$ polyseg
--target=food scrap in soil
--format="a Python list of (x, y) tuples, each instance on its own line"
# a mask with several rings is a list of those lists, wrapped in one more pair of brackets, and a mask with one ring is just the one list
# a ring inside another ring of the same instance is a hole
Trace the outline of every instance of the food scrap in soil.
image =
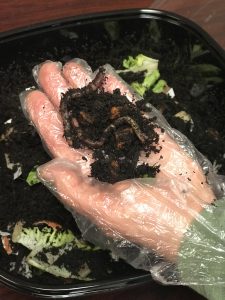
[(80, 89), (71, 89), (65, 93), (61, 100), (60, 109), (64, 123), (65, 136), (69, 145), (75, 148), (82, 148), (87, 147), (93, 150), (93, 157), (95, 160), (91, 166), (91, 175), (101, 181), (112, 183), (126, 179), (141, 177), (154, 177), (159, 171), (159, 165), (150, 166), (146, 163), (139, 164), (139, 156), (141, 151), (145, 152), (147, 157), (152, 153), (158, 153), (161, 149), (156, 146), (160, 137), (154, 128), (160, 128), (155, 124), (156, 118), (148, 118), (144, 116), (144, 112), (140, 110), (124, 96), (120, 94), (118, 89), (112, 94), (104, 92), (100, 89), (106, 77), (104, 68), (100, 68), (94, 80), (84, 88)]

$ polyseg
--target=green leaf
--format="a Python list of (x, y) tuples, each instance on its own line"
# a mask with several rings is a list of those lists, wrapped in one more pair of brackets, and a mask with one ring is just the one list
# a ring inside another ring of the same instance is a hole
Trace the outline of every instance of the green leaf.
[(128, 56), (128, 58), (123, 60), (123, 67), (128, 70), (119, 70), (118, 73), (130, 71), (133, 72), (137, 72), (146, 71), (146, 75), (151, 74), (152, 74), (153, 71), (158, 69), (158, 60), (146, 56), (142, 54), (138, 54), (134, 59), (132, 56)]
[(26, 179), (26, 182), (31, 186), (35, 185), (36, 184), (40, 183), (40, 179), (38, 178), (36, 170), (37, 168), (37, 166), (35, 166), (29, 173)]
[(15, 225), (14, 230), (12, 236), (12, 241), (15, 243), (19, 243), (31, 250), (33, 250), (36, 248), (60, 247), (68, 243), (69, 243), (75, 239), (75, 237), (71, 231), (69, 230), (63, 231), (59, 231), (56, 229), (54, 229), (47, 227), (40, 229), (38, 227), (28, 228), (24, 227), (22, 222), (19, 222)]
[(154, 70), (151, 74), (145, 76), (143, 83), (143, 86), (147, 88), (148, 89), (152, 87), (156, 82), (159, 79), (160, 75), (160, 74), (158, 70)]
[(43, 271), (51, 274), (57, 277), (68, 278), (73, 278), (79, 280), (85, 281), (89, 281), (93, 279), (87, 276), (91, 273), (91, 271), (86, 263), (83, 266), (82, 265), (80, 271), (76, 274), (69, 271), (68, 271), (64, 265), (60, 266), (54, 264), (50, 264), (43, 261), (39, 259), (35, 256), (28, 256), (27, 260), (28, 264), (33, 266), (34, 267)]
[(164, 92), (164, 88), (165, 88), (167, 84), (166, 81), (161, 79), (161, 80), (158, 81), (152, 90), (154, 93), (160, 93)]
[(142, 96), (144, 95), (146, 91), (146, 87), (143, 86), (143, 84), (136, 82), (132, 82), (134, 83), (131, 83), (132, 88), (140, 95)]
[(204, 74), (206, 73), (212, 75), (216, 75), (220, 73), (221, 71), (222, 70), (218, 67), (214, 65), (210, 64), (195, 64), (197, 65), (193, 65), (192, 64), (191, 69), (195, 69), (194, 70)]

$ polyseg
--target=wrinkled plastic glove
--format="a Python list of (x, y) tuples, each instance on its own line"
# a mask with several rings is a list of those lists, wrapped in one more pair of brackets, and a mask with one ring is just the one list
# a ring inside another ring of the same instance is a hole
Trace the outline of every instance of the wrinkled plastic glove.
[[(191, 282), (182, 278), (174, 267), (180, 258), (180, 249), (185, 234), (195, 219), (208, 231), (206, 219), (200, 217), (201, 212), (208, 208), (215, 199), (217, 194), (221, 196), (221, 183), (217, 176), (212, 173), (210, 164), (193, 146), (183, 135), (170, 128), (162, 116), (154, 108), (151, 114), (156, 115), (158, 124), (165, 129), (165, 132), (158, 131), (159, 135), (159, 144), (162, 148), (159, 154), (153, 154), (147, 158), (142, 154), (139, 161), (151, 164), (160, 163), (160, 171), (155, 178), (133, 179), (127, 180), (113, 184), (102, 183), (89, 176), (92, 159), (92, 152), (87, 149), (74, 149), (68, 146), (64, 136), (62, 120), (58, 110), (61, 97), (61, 93), (65, 93), (70, 87), (82, 87), (92, 80), (93, 74), (84, 61), (78, 59), (67, 63), (63, 68), (59, 63), (47, 61), (34, 69), (34, 76), (42, 91), (27, 91), (21, 95), (22, 106), (26, 115), (34, 125), (42, 138), (45, 147), (54, 159), (38, 169), (39, 176), (42, 181), (60, 200), (73, 215), (84, 237), (88, 240), (104, 248), (109, 249), (116, 255), (123, 258), (136, 267), (150, 271), (154, 277), (163, 282), (175, 283), (198, 284), (198, 278)], [(113, 71), (109, 66), (107, 80), (104, 87), (105, 91), (111, 91), (112, 83), (115, 87), (119, 87), (128, 98), (133, 92)], [(203, 274), (202, 284), (208, 282), (207, 274)], [(196, 243), (203, 243), (196, 236)], [(209, 174), (208, 178), (203, 174), (203, 170)], [(186, 267), (190, 272), (191, 266)]]

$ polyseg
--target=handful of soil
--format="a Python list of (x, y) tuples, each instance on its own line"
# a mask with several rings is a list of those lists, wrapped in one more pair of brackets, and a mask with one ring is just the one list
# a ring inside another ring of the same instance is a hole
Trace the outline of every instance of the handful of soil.
[(103, 91), (102, 86), (106, 77), (104, 68), (100, 68), (96, 76), (92, 82), (82, 89), (70, 89), (63, 95), (60, 106), (60, 111), (63, 118), (65, 138), (70, 146), (76, 148), (88, 148), (93, 150), (93, 157), (95, 161), (91, 165), (91, 176), (101, 181), (112, 183), (131, 178), (146, 177), (154, 177), (160, 169), (158, 165), (151, 166), (147, 163), (139, 162), (140, 152), (145, 152), (147, 158), (152, 153), (158, 153), (160, 149), (157, 145), (159, 137), (154, 128), (159, 128), (155, 122), (157, 118), (147, 118), (144, 111), (140, 111), (136, 106), (120, 93), (119, 89), (115, 90), (113, 94), (107, 93)]

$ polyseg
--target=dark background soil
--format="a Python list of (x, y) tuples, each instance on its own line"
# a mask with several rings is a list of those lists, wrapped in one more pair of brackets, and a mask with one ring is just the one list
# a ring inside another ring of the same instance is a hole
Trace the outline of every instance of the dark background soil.
[[(34, 129), (25, 118), (21, 109), (18, 96), (26, 87), (35, 85), (31, 73), (33, 66), (47, 59), (58, 60), (65, 62), (74, 57), (84, 58), (94, 69), (105, 63), (110, 63), (116, 68), (122, 68), (121, 61), (129, 55), (135, 55), (142, 53), (160, 60), (159, 66), (161, 75), (175, 91), (176, 99), (171, 99), (163, 95), (148, 95), (152, 104), (161, 109), (163, 105), (163, 113), (171, 125), (187, 135), (197, 148), (201, 152), (212, 161), (220, 165), (219, 174), (225, 174), (224, 154), (225, 144), (224, 138), (225, 132), (224, 122), (225, 100), (225, 89), (224, 82), (214, 83), (224, 78), (224, 67), (215, 55), (214, 51), (197, 35), (180, 27), (160, 21), (140, 20), (123, 20), (118, 22), (94, 23), (90, 25), (77, 25), (40, 33), (0, 44), (1, 49), (0, 66), (0, 76), (1, 80), (0, 93), (0, 137), (13, 127), (13, 131), (6, 140), (0, 140), (0, 230), (7, 230), (8, 225), (22, 219), (30, 224), (41, 219), (49, 219), (57, 222), (77, 233), (78, 231), (72, 217), (52, 195), (40, 183), (31, 187), (26, 183), (26, 178), (29, 172), (34, 166), (42, 164), (50, 159), (44, 150), (40, 139)], [(96, 275), (98, 279), (107, 278), (116, 278), (134, 274), (139, 275), (146, 273), (135, 270), (123, 262), (114, 263), (105, 251), (97, 257), (93, 257), (92, 262), (99, 271)], [(5, 154), (9, 154), (10, 162), (22, 164), (22, 174), (17, 180), (13, 179), (14, 170), (9, 170), (6, 165)], [(190, 123), (186, 123), (173, 116), (182, 109), (191, 115), (194, 124), (193, 131), (190, 130)], [(8, 271), (10, 262), (15, 261), (15, 257), (6, 256), (0, 248), (0, 268)], [(217, 66), (222, 69), (216, 74), (199, 70), (197, 66), (203, 63)], [(47, 275), (42, 275), (32, 280), (55, 284), (55, 279)], [(19, 266), (24, 249), (20, 249), (20, 254), (16, 259)], [(200, 50), (198, 56), (193, 50), (196, 44)], [(8, 119), (12, 119), (12, 124), (4, 124)], [(111, 274), (105, 272), (108, 268), (112, 270)]]

